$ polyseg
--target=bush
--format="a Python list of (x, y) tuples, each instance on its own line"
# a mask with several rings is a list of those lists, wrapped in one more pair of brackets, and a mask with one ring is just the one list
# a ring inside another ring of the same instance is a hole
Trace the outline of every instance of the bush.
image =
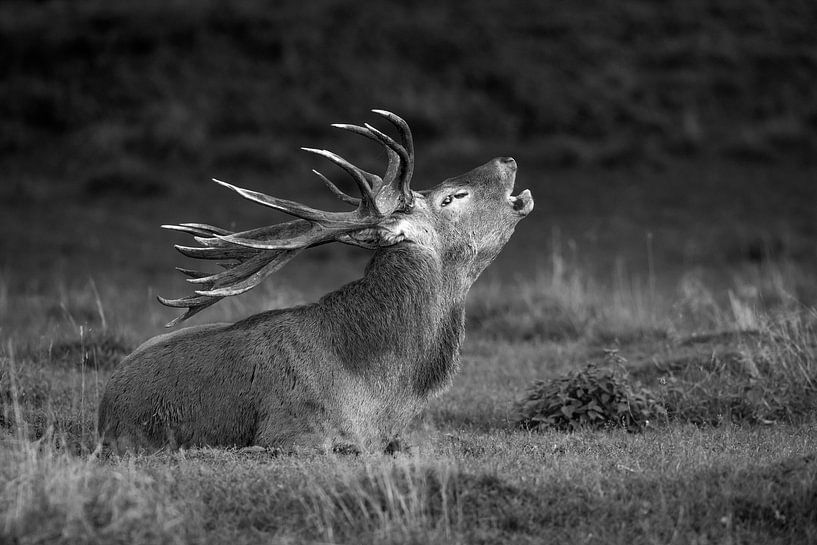
[(640, 431), (649, 425), (651, 419), (666, 416), (666, 410), (655, 399), (649, 390), (631, 386), (625, 376), (608, 369), (601, 369), (591, 362), (585, 369), (570, 372), (567, 376), (548, 381), (536, 381), (529, 389), (526, 396), (517, 406), (519, 417), (517, 425), (525, 429), (554, 428), (561, 430), (573, 430), (584, 427), (601, 428), (623, 427), (630, 431)]

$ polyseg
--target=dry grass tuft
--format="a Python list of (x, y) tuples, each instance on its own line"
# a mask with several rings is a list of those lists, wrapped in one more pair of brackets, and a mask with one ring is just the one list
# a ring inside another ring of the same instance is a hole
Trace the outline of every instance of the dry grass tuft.
[(56, 447), (51, 437), (36, 442), (16, 441), (5, 438), (0, 441), (0, 455), (5, 461), (0, 472), (0, 510), (2, 514), (2, 536), (12, 542), (41, 543), (184, 543), (185, 529), (192, 521), (188, 505), (173, 498), (169, 493), (171, 483), (161, 477), (155, 478), (128, 465), (105, 466), (73, 456)]
[(811, 419), (817, 410), (817, 320), (813, 311), (771, 315), (756, 315), (758, 330), (741, 332), (740, 321), (736, 324), (737, 332), (727, 335), (727, 344), (725, 349), (704, 340), (696, 354), (671, 360), (660, 364), (653, 370), (636, 373), (656, 385), (659, 397), (668, 409), (669, 418), (696, 423), (716, 425), (726, 421), (761, 423), (769, 424), (781, 421), (792, 422)]
[(388, 538), (392, 542), (444, 541), (451, 538), (459, 524), (459, 509), (456, 469), (443, 463), (435, 464), (401, 460), (393, 464), (366, 464), (360, 472), (344, 474), (328, 483), (315, 481), (305, 499), (308, 509), (316, 517), (314, 523), (328, 542), (351, 541), (356, 536), (366, 535), (375, 544)]

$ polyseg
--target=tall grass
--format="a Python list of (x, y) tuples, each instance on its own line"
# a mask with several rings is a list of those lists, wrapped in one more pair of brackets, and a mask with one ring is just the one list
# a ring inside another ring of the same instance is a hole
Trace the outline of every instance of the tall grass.
[[(59, 335), (53, 339), (26, 338), (18, 329), (0, 352), (1, 427), (0, 448), (0, 538), (15, 542), (161, 543), (215, 542), (449, 543), (498, 540), (512, 536), (577, 542), (588, 532), (615, 540), (622, 536), (649, 535), (660, 541), (694, 534), (701, 526), (714, 536), (814, 536), (808, 510), (801, 505), (815, 492), (803, 479), (814, 474), (810, 458), (768, 469), (712, 467), (709, 456), (688, 452), (691, 470), (633, 474), (690, 437), (700, 433), (807, 434), (817, 410), (817, 312), (796, 300), (802, 276), (782, 268), (768, 268), (764, 273), (737, 271), (728, 286), (717, 290), (695, 274), (684, 275), (673, 290), (660, 291), (647, 273), (644, 280), (626, 275), (623, 265), (604, 283), (592, 277), (573, 259), (554, 251), (550, 265), (533, 279), (478, 285), (470, 298), (471, 329), (464, 349), (465, 372), (450, 394), (462, 417), (444, 420), (424, 438), (429, 446), (398, 458), (308, 457), (301, 459), (206, 449), (147, 458), (129, 457), (99, 461), (92, 458), (95, 413), (103, 384), (130, 341), (117, 341), (117, 324), (129, 299), (107, 297), (105, 284), (65, 288), (54, 322)], [(579, 431), (576, 437), (514, 431), (500, 406), (490, 428), (459, 424), (485, 418), (484, 403), (509, 404), (532, 374), (522, 358), (540, 358), (545, 351), (591, 355), (608, 346), (616, 348), (631, 361), (622, 363), (633, 379), (652, 387), (669, 410), (669, 421), (640, 440)], [(490, 353), (502, 354), (503, 380), (489, 383), (483, 366), (496, 365)], [(35, 323), (55, 307), (42, 304), (28, 309), (27, 321)], [(249, 314), (257, 303), (235, 301), (229, 313)], [(655, 527), (630, 534), (616, 519), (636, 528), (644, 519)], [(731, 431), (730, 422), (765, 424), (744, 432)], [(598, 445), (618, 449), (614, 465)], [(692, 432), (683, 423), (718, 424)], [(721, 514), (716, 517), (694, 506), (702, 502)], [(563, 450), (582, 462), (560, 462)], [(731, 449), (755, 448), (749, 439)], [(756, 511), (762, 522), (751, 522)]]
[(365, 535), (370, 542), (377, 543), (387, 540), (391, 542), (448, 541), (462, 531), (457, 513), (461, 511), (456, 483), (457, 470), (444, 461), (438, 463), (401, 459), (392, 464), (367, 464), (359, 471), (345, 472), (329, 481), (312, 480), (309, 492), (304, 500), (310, 513), (314, 514), (316, 528), (327, 541), (351, 541), (357, 536)]
[(659, 318), (663, 313), (664, 300), (648, 292), (646, 284), (636, 277), (628, 278), (622, 266), (617, 267), (607, 285), (601, 283), (570, 259), (564, 256), (559, 246), (554, 244), (549, 268), (539, 268), (533, 278), (497, 281), (477, 286), (469, 299), (468, 319), (472, 328), (496, 338), (519, 340), (551, 339), (555, 341), (585, 337), (628, 337), (632, 334), (649, 333), (659, 326)]
[(20, 380), (25, 374), (16, 358), (13, 345), (9, 341), (2, 356), (3, 395), (3, 434), (0, 438), (0, 505), (2, 537), (32, 543), (69, 542), (74, 543), (184, 543), (183, 534), (178, 531), (185, 519), (182, 514), (183, 506), (169, 497), (167, 485), (127, 464), (116, 467), (101, 465), (91, 458), (76, 456), (77, 451), (87, 453), (95, 440), (93, 418), (100, 390), (86, 391), (85, 377), (90, 373), (82, 367), (79, 372), (79, 384), (72, 384), (73, 399), (67, 402), (55, 394), (49, 394), (44, 415), (24, 399), (31, 385)]
[(734, 268), (727, 279), (707, 278), (703, 271), (693, 268), (680, 274), (675, 284), (667, 283), (666, 274), (659, 290), (651, 259), (644, 268), (636, 267), (631, 272), (622, 258), (607, 276), (590, 274), (575, 255), (566, 255), (558, 242), (554, 242), (547, 264), (538, 268), (532, 278), (503, 278), (476, 285), (469, 298), (468, 319), (472, 329), (494, 338), (521, 340), (549, 339), (554, 341), (581, 338), (611, 343), (626, 342), (648, 336), (680, 338), (696, 334), (727, 331), (762, 332), (779, 316), (808, 316), (810, 307), (800, 301), (799, 293), (807, 294), (814, 279), (806, 272), (787, 263), (766, 263), (762, 267)]
[(73, 456), (56, 445), (53, 437), (46, 436), (33, 443), (24, 438), (13, 441), (0, 439), (0, 453), (4, 469), (0, 471), (0, 510), (2, 514), (2, 535), (14, 542), (39, 543), (184, 543), (184, 527), (191, 522), (186, 516), (187, 505), (170, 496), (168, 482), (155, 478), (128, 465), (107, 466)]

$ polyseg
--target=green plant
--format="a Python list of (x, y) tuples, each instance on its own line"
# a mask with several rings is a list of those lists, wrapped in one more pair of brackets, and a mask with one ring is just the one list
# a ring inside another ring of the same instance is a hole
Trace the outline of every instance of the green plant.
[(565, 376), (549, 381), (537, 381), (529, 388), (525, 397), (517, 406), (518, 417), (517, 425), (526, 429), (555, 428), (562, 430), (574, 430), (585, 427), (600, 428), (623, 427), (630, 431), (640, 431), (649, 425), (651, 419), (666, 416), (666, 411), (655, 399), (649, 390), (631, 386), (625, 376), (610, 369), (600, 369), (593, 362), (583, 369), (572, 371)]

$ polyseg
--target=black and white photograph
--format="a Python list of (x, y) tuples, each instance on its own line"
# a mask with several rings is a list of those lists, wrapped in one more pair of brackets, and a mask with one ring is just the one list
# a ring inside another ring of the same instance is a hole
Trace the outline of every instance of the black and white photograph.
[(0, 543), (12, 545), (490, 544), (817, 544), (817, 2), (758, 0), (486, 1), (8, 0), (0, 2)]

